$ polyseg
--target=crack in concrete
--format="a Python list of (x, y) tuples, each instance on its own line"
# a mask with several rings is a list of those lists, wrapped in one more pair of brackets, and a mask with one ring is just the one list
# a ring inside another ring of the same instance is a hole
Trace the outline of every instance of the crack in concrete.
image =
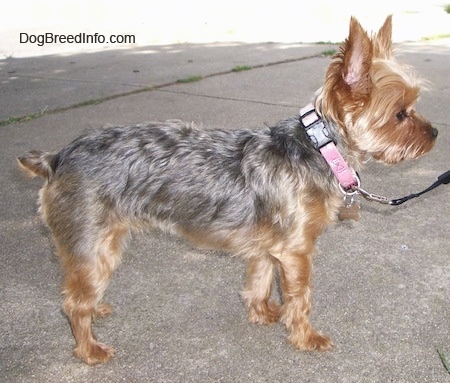
[[(93, 105), (97, 105), (115, 99), (145, 92), (156, 91), (160, 91), (170, 93), (174, 93), (185, 94), (193, 96), (227, 100), (242, 102), (247, 102), (266, 105), (286, 107), (293, 107), (294, 105), (274, 103), (256, 100), (250, 100), (224, 97), (202, 94), (198, 94), (182, 91), (163, 90), (163, 88), (176, 85), (180, 85), (179, 79), (171, 82), (149, 86), (136, 85), (124, 83), (103, 81), (97, 81), (70, 79), (63, 79), (40, 76), (24, 75), (16, 75), (15, 77), (46, 80), (59, 81), (66, 81), (90, 83), (111, 84), (126, 86), (133, 86), (139, 88), (134, 90), (120, 93), (100, 98), (87, 100), (74, 104), (43, 111), (28, 115), (16, 117), (10, 117), (6, 120), (0, 121), (0, 127), (11, 124), (33, 120), (42, 116), (60, 113), (82, 107)], [(249, 70), (255, 70), (272, 66), (307, 60), (319, 57), (324, 57), (324, 54), (321, 53), (312, 55), (266, 63), (250, 66)], [(198, 81), (214, 77), (235, 73), (235, 70), (231, 69), (209, 74), (202, 76)]]
[(273, 106), (287, 107), (289, 108), (297, 106), (293, 104), (281, 103), (277, 103), (265, 101), (248, 99), (229, 97), (210, 95), (206, 94), (196, 93), (185, 91), (179, 91), (163, 89), (154, 90), (158, 92), (177, 94), (189, 95), (190, 96), (207, 98), (212, 99), (226, 100), (228, 101), (245, 102)]

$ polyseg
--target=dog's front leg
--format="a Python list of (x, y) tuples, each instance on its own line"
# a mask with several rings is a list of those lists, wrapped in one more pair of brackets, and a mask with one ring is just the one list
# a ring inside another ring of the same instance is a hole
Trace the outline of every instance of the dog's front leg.
[(326, 336), (315, 331), (309, 321), (309, 317), (311, 305), (311, 297), (310, 284), (312, 269), (311, 252), (294, 252), (290, 253), (284, 253), (280, 260), (280, 269), (281, 283), (283, 298), (282, 319), (286, 326), (289, 333), (289, 341), (297, 348), (310, 351), (312, 350), (323, 351), (330, 350), (333, 346), (332, 341)]
[(278, 321), (280, 313), (280, 306), (277, 302), (270, 301), (270, 297), (272, 289), (274, 276), (274, 263), (276, 260), (268, 254), (255, 256), (250, 258), (247, 265), (247, 278), (245, 290), (243, 291), (242, 296), (249, 310), (248, 318), (250, 322), (258, 324), (270, 324)]

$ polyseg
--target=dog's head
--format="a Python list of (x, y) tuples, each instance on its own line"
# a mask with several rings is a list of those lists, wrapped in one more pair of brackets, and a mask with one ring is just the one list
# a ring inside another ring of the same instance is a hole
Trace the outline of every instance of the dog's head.
[(392, 19), (390, 15), (377, 34), (370, 38), (355, 18), (351, 18), (349, 35), (334, 58), (328, 69), (325, 83), (319, 95), (320, 108), (324, 117), (333, 121), (337, 124), (348, 148), (356, 158), (372, 157), (386, 163), (396, 163), (403, 160), (416, 158), (428, 152), (434, 145), (438, 132), (428, 121), (415, 111), (415, 105), (418, 99), (423, 81), (417, 78), (410, 67), (400, 63), (393, 57), (392, 46)]

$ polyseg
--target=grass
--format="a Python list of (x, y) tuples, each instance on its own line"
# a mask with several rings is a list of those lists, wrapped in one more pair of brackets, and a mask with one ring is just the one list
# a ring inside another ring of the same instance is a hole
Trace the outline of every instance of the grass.
[(199, 81), (203, 79), (204, 78), (200, 75), (194, 75), (185, 78), (179, 79), (178, 78), (177, 83), (189, 83)]
[(233, 68), (232, 69), (233, 72), (238, 72), (245, 71), (253, 69), (253, 67), (248, 65), (240, 65), (242, 66), (237, 66)]
[(97, 105), (107, 101), (130, 95), (132, 95), (144, 92), (155, 89), (155, 87), (145, 87), (139, 89), (127, 92), (121, 94), (113, 95), (97, 99), (91, 99), (75, 104), (63, 107), (59, 107), (54, 109), (49, 110), (46, 108), (42, 109), (40, 112), (18, 117), (14, 116), (9, 116), (6, 120), (0, 121), (0, 127), (5, 126), (11, 124), (16, 124), (33, 120), (46, 115), (50, 115), (63, 112), (74, 109), (88, 106), (93, 105)]
[(326, 50), (321, 53), (323, 57), (324, 56), (332, 56), (336, 54), (337, 52), (337, 50), (333, 49), (329, 49), (331, 50)]
[(446, 13), (450, 13), (450, 4), (448, 4), (444, 6), (444, 9)]
[(31, 114), (26, 116), (14, 117), (16, 116), (10, 116), (7, 120), (1, 121), (0, 122), (0, 127), (5, 126), (11, 124), (15, 124), (24, 122), (32, 120), (37, 118), (40, 117), (46, 113), (44, 112), (40, 113)]
[(428, 41), (435, 40), (439, 39), (450, 38), (450, 33), (446, 33), (448, 34), (441, 34), (433, 36), (425, 37), (421, 38), (422, 41)]
[(438, 349), (437, 351), (441, 360), (442, 363), (448, 374), (449, 373), (450, 375), (450, 365), (442, 349)]
[(315, 42), (315, 44), (322, 45), (340, 45), (342, 44), (342, 40), (340, 43), (339, 41), (333, 42), (329, 40), (327, 41), (319, 41)]

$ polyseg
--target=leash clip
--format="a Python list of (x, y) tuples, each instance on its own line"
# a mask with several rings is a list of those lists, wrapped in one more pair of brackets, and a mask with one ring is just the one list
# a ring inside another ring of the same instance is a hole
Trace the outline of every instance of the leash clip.
[(386, 197), (371, 193), (368, 192), (363, 189), (358, 185), (354, 187), (354, 190), (359, 194), (363, 196), (366, 200), (378, 202), (384, 204), (390, 204), (390, 201)]
[(353, 197), (356, 195), (360, 195), (369, 201), (373, 201), (378, 202), (384, 204), (392, 204), (386, 197), (371, 193), (370, 193), (365, 190), (361, 188), (361, 182), (359, 177), (355, 172), (356, 185), (351, 186), (350, 188), (346, 190), (339, 184), (339, 188), (344, 195), (344, 199), (346, 202), (353, 201)]

